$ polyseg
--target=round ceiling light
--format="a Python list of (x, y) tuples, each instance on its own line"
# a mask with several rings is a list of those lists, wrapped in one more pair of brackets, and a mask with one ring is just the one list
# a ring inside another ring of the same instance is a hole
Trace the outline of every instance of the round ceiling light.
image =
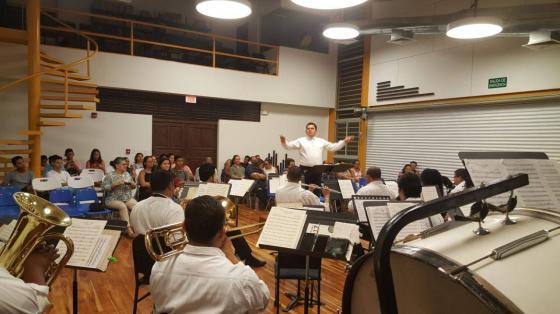
[(334, 24), (330, 24), (326, 26), (323, 32), (323, 36), (331, 39), (340, 40), (346, 40), (355, 38), (359, 36), (359, 29), (355, 25), (346, 23), (336, 23)]
[(500, 19), (489, 17), (472, 17), (470, 18), (466, 18), (455, 21), (447, 25), (447, 29), (446, 36), (459, 39), (473, 39), (487, 37), (495, 35), (499, 33), (503, 30)]
[(226, 19), (240, 19), (249, 16), (252, 12), (252, 8), (250, 2), (246, 0), (198, 0), (196, 6), (196, 10), (200, 13), (207, 16), (215, 18)]
[(340, 9), (351, 7), (364, 3), (369, 0), (290, 0), (294, 3), (301, 6), (313, 9), (327, 10)]

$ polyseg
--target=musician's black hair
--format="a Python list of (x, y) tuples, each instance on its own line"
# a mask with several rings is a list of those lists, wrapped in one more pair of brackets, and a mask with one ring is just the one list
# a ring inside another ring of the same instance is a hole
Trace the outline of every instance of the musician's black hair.
[(301, 178), (301, 171), (299, 167), (295, 166), (288, 169), (287, 176), (288, 181), (293, 182), (299, 182)]
[(199, 176), (201, 181), (204, 182), (208, 181), (215, 173), (216, 167), (210, 164), (202, 164), (199, 168)]
[(381, 179), (381, 170), (379, 167), (373, 166), (368, 168), (366, 174), (370, 177), (375, 180), (377, 179)]
[(169, 185), (173, 182), (173, 176), (171, 172), (158, 169), (151, 174), (150, 183), (151, 188), (153, 192), (162, 192), (166, 190)]
[(474, 184), (468, 172), (465, 168), (460, 168), (456, 170), (455, 169), (454, 175), (458, 177), (461, 177), (465, 182), (465, 188), (469, 188), (474, 186)]
[(287, 158), (286, 161), (286, 167), (292, 162), (294, 162), (295, 165), (295, 160), (291, 158)]
[(421, 196), (422, 189), (422, 185), (419, 177), (416, 174), (410, 173), (402, 175), (398, 182), (399, 191), (403, 191), (405, 198), (412, 198), (410, 197), (416, 198)]
[(316, 124), (313, 122), (308, 122), (306, 125), (306, 130), (309, 125), (313, 125), (317, 131), (317, 129), (318, 129)]
[(440, 195), (442, 195), (443, 189), (443, 182), (441, 174), (438, 170), (434, 169), (427, 168), (422, 171), (420, 178), (421, 178), (422, 186), (436, 186), (436, 187), (439, 191)]
[(67, 148), (65, 151), (64, 155), (66, 156), (68, 153), (74, 153), (73, 149), (71, 148)]
[(225, 211), (224, 209), (217, 200), (210, 196), (200, 196), (190, 201), (185, 210), (185, 226), (187, 237), (190, 241), (206, 244), (209, 244), (215, 235), (223, 228), (225, 220)]
[(62, 157), (58, 155), (51, 155), (48, 160), (49, 160), (49, 162), (51, 165), (54, 164), (55, 161), (61, 159), (62, 159)]

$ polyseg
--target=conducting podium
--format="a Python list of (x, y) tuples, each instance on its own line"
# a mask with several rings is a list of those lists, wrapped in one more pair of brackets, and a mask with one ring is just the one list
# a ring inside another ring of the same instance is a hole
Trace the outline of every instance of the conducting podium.
[[(359, 241), (359, 231), (354, 219), (339, 214), (319, 211), (309, 211), (278, 207), (273, 207), (271, 210), (257, 243), (258, 247), (283, 253), (289, 253), (305, 257), (304, 292), (304, 312), (308, 314), (309, 306), (309, 284), (310, 258), (329, 258), (345, 260), (349, 260), (352, 253), (353, 244)], [(279, 311), (279, 305), (276, 310)]]

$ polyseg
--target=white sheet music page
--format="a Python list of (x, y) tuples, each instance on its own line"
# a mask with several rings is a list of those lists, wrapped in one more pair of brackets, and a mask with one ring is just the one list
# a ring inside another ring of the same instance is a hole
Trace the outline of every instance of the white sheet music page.
[[(81, 267), (89, 267), (88, 262), (91, 255), (95, 254), (94, 249), (96, 247), (98, 240), (106, 225), (107, 221), (103, 220), (92, 220), (72, 218), (72, 225), (66, 228), (64, 235), (71, 239), (74, 244), (74, 252), (67, 265)], [(66, 251), (66, 245), (60, 241), (57, 247), (61, 256), (63, 256)]]
[[(397, 236), (395, 240), (397, 241), (401, 240), (407, 236), (413, 234), (418, 234), (425, 230), (431, 228), (430, 222), (428, 218), (416, 221), (409, 224), (402, 229)], [(418, 205), (418, 203), (402, 202), (389, 202), (387, 204), (391, 217), (395, 216), (398, 213), (407, 208)]]
[(5, 242), (7, 242), (11, 235), (17, 223), (17, 220), (12, 220), (9, 224), (0, 226), (0, 241)]
[(361, 222), (367, 222), (368, 220), (363, 203), (367, 201), (371, 201), (371, 199), (360, 199), (354, 198), (353, 200), (354, 204), (354, 208), (358, 215), (358, 221)]
[(273, 207), (271, 210), (257, 243), (257, 246), (263, 245), (267, 245), (286, 248), (296, 249), (306, 221), (306, 211), (302, 210), (284, 208), (280, 207)]
[(426, 202), (439, 198), (439, 194), (438, 194), (436, 186), (423, 186), (422, 189), (422, 195), (421, 193), (422, 199), (425, 203)]
[(210, 196), (222, 196), (227, 197), (229, 192), (230, 186), (229, 184), (211, 183), (205, 183), (207, 184), (203, 184), (199, 185), (199, 190), (198, 188), (197, 196), (209, 195)]
[(254, 180), (249, 179), (245, 179), (237, 180), (233, 179), (228, 182), (232, 185), (231, 186), (230, 195), (235, 196), (242, 197), (246, 194), (253, 184)]
[(365, 208), (369, 222), (370, 228), (375, 239), (377, 239), (380, 232), (383, 227), (391, 217), (388, 206), (369, 206)]
[(357, 224), (339, 222), (335, 222), (334, 229), (332, 234), (331, 237), (336, 238), (340, 238), (349, 240), (352, 243), (359, 243), (360, 239), (359, 238), (359, 228)]
[(339, 186), (341, 190), (340, 190), (343, 199), (350, 199), (353, 197), (351, 196), (355, 194), (354, 188), (352, 184), (351, 180), (342, 179), (338, 179)]
[[(465, 159), (464, 162), (474, 184), (478, 186), (483, 183), (486, 184), (498, 180), (502, 180), (508, 177), (509, 174), (507, 170), (503, 165), (501, 159)], [(499, 205), (506, 204), (509, 197), (509, 192), (489, 198), (487, 201), (495, 205)]]
[(274, 177), (269, 179), (269, 191), (271, 194), (275, 194), (278, 189), (280, 185), (280, 178), (278, 177)]
[(184, 199), (191, 200), (197, 197), (200, 186), (206, 186), (202, 184), (199, 186), (192, 186), (188, 188), (187, 194)]
[(560, 163), (554, 160), (536, 160), (538, 172), (542, 179), (546, 183), (544, 183), (549, 192), (552, 197), (555, 204), (553, 208), (549, 208), (549, 209), (560, 213)]

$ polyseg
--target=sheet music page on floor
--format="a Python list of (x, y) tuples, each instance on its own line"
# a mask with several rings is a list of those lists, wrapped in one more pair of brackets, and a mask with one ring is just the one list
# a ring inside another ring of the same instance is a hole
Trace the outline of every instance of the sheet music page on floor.
[(279, 207), (273, 207), (268, 215), (267, 219), (256, 246), (267, 245), (286, 248), (296, 249), (305, 224), (307, 213), (303, 210), (291, 209)]

